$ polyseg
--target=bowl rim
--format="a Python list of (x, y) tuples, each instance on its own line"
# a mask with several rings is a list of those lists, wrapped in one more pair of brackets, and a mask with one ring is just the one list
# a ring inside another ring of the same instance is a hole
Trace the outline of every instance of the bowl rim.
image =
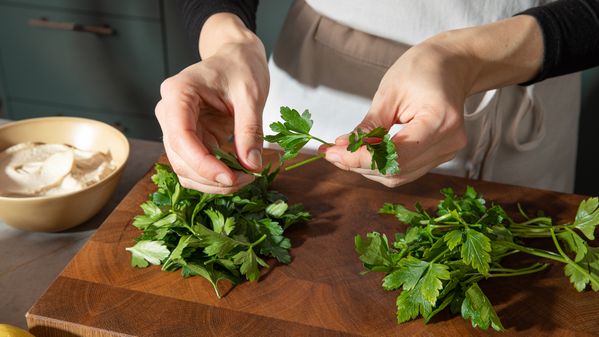
[(129, 159), (130, 153), (130, 143), (126, 136), (119, 130), (110, 124), (94, 119), (80, 117), (62, 116), (48, 116), (46, 117), (39, 117), (23, 119), (23, 120), (10, 121), (6, 124), (0, 125), (0, 133), (6, 129), (24, 124), (37, 123), (49, 120), (56, 121), (65, 120), (75, 122), (81, 122), (91, 124), (96, 124), (111, 129), (122, 141), (123, 139), (126, 146), (125, 151), (125, 161), (103, 179), (80, 190), (75, 191), (62, 194), (47, 196), (19, 197), (12, 197), (0, 196), (0, 201), (14, 202), (21, 201), (23, 202), (30, 201), (55, 200), (81, 193), (105, 184), (109, 180), (115, 176), (120, 174), (125, 167)]

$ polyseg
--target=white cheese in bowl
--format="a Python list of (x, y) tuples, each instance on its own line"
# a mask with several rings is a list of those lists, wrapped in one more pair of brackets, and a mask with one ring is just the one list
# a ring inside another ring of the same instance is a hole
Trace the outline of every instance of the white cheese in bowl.
[(0, 153), (0, 196), (17, 197), (26, 197), (58, 195), (77, 191), (94, 184), (102, 180), (115, 170), (116, 166), (112, 160), (110, 153), (83, 150), (64, 144), (52, 144), (27, 142), (14, 145)]

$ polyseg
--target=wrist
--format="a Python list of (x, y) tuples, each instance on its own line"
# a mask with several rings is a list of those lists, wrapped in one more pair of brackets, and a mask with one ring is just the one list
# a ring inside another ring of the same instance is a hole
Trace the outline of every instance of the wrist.
[(539, 25), (532, 16), (521, 15), (485, 25), (445, 32), (434, 36), (424, 42), (442, 50), (453, 59), (458, 60), (461, 65), (460, 69), (464, 72), (465, 84), (464, 90), (470, 95), (483, 91), (504, 86), (526, 82), (535, 76), (542, 66), (543, 54), (543, 38)]
[(240, 18), (234, 14), (225, 12), (214, 14), (208, 18), (203, 26), (199, 36), (198, 47), (202, 60), (215, 54), (224, 47), (234, 44), (242, 44), (250, 47), (255, 48), (265, 54), (263, 45), (259, 38), (249, 29), (248, 29)]
[(471, 55), (458, 44), (455, 43), (454, 32), (450, 31), (439, 34), (426, 40), (410, 49), (412, 64), (412, 68), (419, 69), (419, 72), (425, 71), (437, 75), (440, 82), (443, 87), (445, 92), (454, 96), (459, 100), (464, 99), (469, 95), (478, 72), (479, 66), (477, 60), (471, 57)]

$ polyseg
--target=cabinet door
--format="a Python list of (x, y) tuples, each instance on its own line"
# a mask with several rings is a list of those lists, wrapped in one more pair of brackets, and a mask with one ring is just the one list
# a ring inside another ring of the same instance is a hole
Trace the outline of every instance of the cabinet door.
[[(12, 103), (47, 104), (54, 106), (63, 106), (71, 110), (86, 109), (111, 114), (127, 115), (137, 118), (153, 118), (154, 106), (159, 97), (159, 86), (166, 73), (161, 24), (159, 19), (139, 18), (107, 15), (30, 6), (0, 5), (0, 59), (4, 80), (4, 87), (9, 115)], [(110, 27), (114, 33), (106, 35), (45, 27), (31, 26), (31, 20), (44, 19), (56, 26), (66, 23), (76, 23), (83, 26)]]

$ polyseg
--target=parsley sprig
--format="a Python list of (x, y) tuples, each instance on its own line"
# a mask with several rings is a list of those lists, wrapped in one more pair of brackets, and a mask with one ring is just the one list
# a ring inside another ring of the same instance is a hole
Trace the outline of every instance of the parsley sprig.
[[(387, 291), (402, 290), (397, 299), (397, 317), (399, 324), (422, 316), (426, 323), (439, 312), (449, 307), (452, 313), (460, 313), (476, 327), (500, 331), (504, 329), (491, 303), (477, 283), (484, 279), (498, 277), (511, 277), (539, 272), (550, 266), (546, 263), (535, 263), (522, 268), (510, 268), (502, 265), (503, 258), (516, 253), (524, 253), (564, 263), (564, 273), (579, 292), (590, 286), (595, 291), (599, 291), (599, 247), (592, 247), (589, 241), (594, 239), (595, 228), (599, 223), (599, 198), (591, 198), (582, 202), (573, 222), (558, 225), (549, 217), (541, 215), (531, 218), (519, 207), (523, 221), (517, 222), (508, 215), (501, 206), (493, 204), (487, 206), (486, 201), (472, 187), (468, 187), (462, 197), (449, 188), (441, 190), (444, 197), (440, 202), (434, 215), (430, 215), (418, 203), (412, 211), (401, 205), (386, 203), (378, 213), (395, 215), (399, 221), (410, 226), (405, 233), (396, 233), (394, 242), (390, 243), (386, 235), (375, 232), (368, 233), (365, 237), (358, 235), (355, 239), (355, 247), (364, 266), (369, 271), (386, 273), (381, 286)], [(551, 238), (555, 251), (527, 246), (526, 240), (532, 238)]]
[(393, 175), (401, 173), (398, 162), (398, 156), (395, 145), (392, 141), (390, 136), (385, 128), (381, 127), (377, 127), (369, 132), (364, 132), (359, 128), (349, 136), (349, 143), (347, 150), (351, 152), (356, 152), (360, 147), (365, 146), (372, 156), (371, 169), (373, 170), (378, 169), (381, 174), (391, 174)]
[[(280, 111), (283, 122), (275, 122), (270, 125), (271, 130), (277, 134), (264, 136), (264, 139), (269, 142), (278, 144), (284, 151), (282, 161), (290, 160), (296, 157), (304, 146), (311, 140), (315, 140), (325, 145), (332, 146), (333, 144), (325, 141), (315, 136), (310, 133), (313, 125), (310, 112), (306, 109), (301, 115), (297, 110), (282, 106)], [(364, 132), (360, 129), (358, 129), (350, 135), (347, 150), (351, 152), (356, 152), (364, 145), (372, 156), (372, 160), (371, 169), (377, 169), (382, 174), (399, 174), (400, 170), (397, 161), (398, 157), (396, 149), (386, 128), (378, 127), (369, 132)], [(286, 167), (285, 170), (290, 170), (320, 159), (324, 158), (326, 154), (320, 154)]]
[[(206, 278), (212, 285), (220, 299), (219, 281), (225, 279), (237, 284), (243, 280), (256, 281), (260, 275), (260, 267), (269, 267), (263, 257), (272, 257), (283, 263), (290, 263), (291, 259), (289, 252), (292, 243), (284, 235), (284, 231), (293, 224), (310, 220), (310, 214), (304, 210), (301, 204), (289, 205), (285, 196), (268, 188), (278, 171), (270, 172), (269, 166), (250, 184), (234, 194), (222, 195), (204, 193), (182, 187), (175, 173), (167, 165), (157, 164), (152, 180), (158, 188), (141, 207), (144, 213), (134, 218), (133, 225), (142, 230), (135, 245), (126, 249), (132, 254), (131, 264), (135, 267), (143, 268), (152, 265), (162, 265), (162, 270), (173, 271), (180, 269), (184, 277), (199, 276)], [(226, 158), (225, 163), (235, 168), (239, 164), (235, 158), (220, 154), (221, 158)]]

